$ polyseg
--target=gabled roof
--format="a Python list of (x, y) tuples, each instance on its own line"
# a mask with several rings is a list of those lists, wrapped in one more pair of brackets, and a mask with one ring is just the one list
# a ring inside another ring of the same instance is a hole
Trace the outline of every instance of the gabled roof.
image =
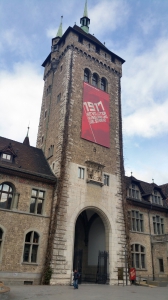
[(161, 194), (163, 198), (166, 198), (165, 194), (164, 194), (162, 189), (161, 186), (156, 185), (158, 184), (153, 183), (149, 183), (139, 180), (132, 176), (129, 177), (125, 176), (125, 179), (127, 187), (129, 187), (129, 185), (133, 182), (137, 184), (143, 192), (142, 196), (146, 196), (152, 194), (154, 190), (158, 190)]
[(166, 184), (164, 184), (159, 186), (162, 190), (167, 198), (168, 198), (168, 183)]
[(32, 175), (36, 177), (43, 178), (48, 180), (52, 182), (56, 182), (56, 178), (54, 174), (53, 174), (47, 161), (42, 150), (28, 145), (2, 137), (0, 137), (0, 152), (3, 153), (5, 148), (6, 150), (10, 142), (10, 144), (15, 154), (15, 156), (12, 162), (4, 161), (5, 160), (0, 160), (0, 165), (1, 173), (4, 169), (5, 173), (8, 170), (20, 173), (20, 176), (22, 176), (21, 173)]
[(1, 146), (0, 149), (0, 153), (7, 153), (13, 155), (13, 157), (16, 157), (17, 156), (11, 144), (11, 142), (8, 143), (8, 145), (7, 143), (5, 147), (1, 149)]
[[(105, 51), (110, 54), (117, 58), (117, 59), (121, 61), (122, 64), (126, 61), (124, 60), (120, 57), (114, 53), (112, 52), (93, 35), (92, 35), (89, 33), (87, 33), (78, 26), (76, 25), (75, 25), (72, 27), (69, 26), (68, 28), (60, 39), (58, 43), (58, 45), (62, 43), (62, 42), (66, 37), (69, 33), (71, 31), (73, 32), (81, 35), (89, 41), (97, 45)], [(45, 60), (42, 65), (44, 68), (46, 64), (50, 59), (51, 55), (51, 54), (52, 53), (50, 53)], [(54, 37), (53, 39), (55, 39)]]

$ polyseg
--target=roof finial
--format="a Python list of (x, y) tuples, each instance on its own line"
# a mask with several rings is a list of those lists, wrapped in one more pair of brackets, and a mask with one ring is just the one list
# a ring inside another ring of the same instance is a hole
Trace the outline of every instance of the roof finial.
[(152, 179), (152, 183), (154, 183), (154, 179)]
[(134, 172), (131, 172), (131, 178), (133, 173)]
[(62, 22), (63, 16), (61, 16), (61, 20), (60, 24), (56, 37), (62, 37)]
[(87, 0), (85, 1), (85, 5), (83, 17), (88, 17), (87, 4)]
[(28, 127), (27, 134), (27, 138), (28, 136), (30, 127), (28, 125), (27, 129)]

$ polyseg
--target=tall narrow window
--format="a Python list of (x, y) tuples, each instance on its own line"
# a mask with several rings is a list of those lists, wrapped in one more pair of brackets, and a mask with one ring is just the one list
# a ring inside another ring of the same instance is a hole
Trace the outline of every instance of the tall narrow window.
[(106, 79), (105, 78), (101, 78), (101, 90), (106, 91)]
[(98, 76), (95, 72), (92, 76), (92, 85), (96, 87), (98, 87)]
[(145, 247), (141, 246), (143, 245), (138, 244), (134, 244), (132, 245), (131, 245), (132, 261), (132, 267), (139, 269), (144, 269), (145, 267)]
[(1, 259), (2, 247), (3, 235), (3, 231), (0, 227), (0, 257)]
[(159, 259), (159, 270), (160, 272), (164, 272), (164, 268), (163, 259)]
[(159, 216), (153, 216), (153, 224), (154, 234), (156, 234), (161, 235), (159, 234), (164, 234), (164, 219)]
[(57, 102), (58, 104), (61, 100), (61, 94), (60, 92), (57, 96)]
[(80, 167), (78, 167), (78, 178), (84, 179), (84, 168)]
[(136, 231), (143, 232), (144, 230), (143, 218), (143, 214), (138, 211), (132, 210), (131, 213), (131, 229), (132, 231)]
[(34, 263), (38, 262), (37, 261), (37, 257), (39, 242), (39, 237), (38, 233), (34, 231), (31, 231), (26, 234), (25, 241), (23, 257), (23, 262)]
[(89, 75), (90, 73), (88, 69), (85, 69), (84, 72), (84, 81), (88, 83), (89, 83)]
[(13, 191), (11, 186), (6, 183), (2, 183), (0, 186), (0, 208), (9, 209), (11, 209), (13, 195)]
[(82, 36), (78, 36), (78, 42), (82, 43), (83, 45), (83, 37)]
[(109, 175), (105, 174), (104, 175), (104, 185), (109, 186)]
[(96, 53), (100, 53), (100, 47), (96, 45), (96, 50), (95, 48), (96, 52)]
[(30, 213), (38, 214), (42, 214), (43, 212), (44, 200), (45, 196), (45, 192), (41, 190), (32, 189), (31, 198), (30, 209)]

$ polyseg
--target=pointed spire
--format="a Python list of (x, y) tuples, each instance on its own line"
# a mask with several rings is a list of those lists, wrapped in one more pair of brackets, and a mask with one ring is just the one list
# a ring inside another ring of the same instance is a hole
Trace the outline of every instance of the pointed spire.
[(27, 135), (24, 140), (23, 143), (25, 145), (30, 146), (29, 137), (28, 136), (30, 127), (28, 125)]
[(62, 22), (63, 16), (61, 16), (61, 20), (60, 24), (56, 37), (60, 37), (61, 39), (62, 35)]
[(81, 29), (87, 33), (89, 33), (89, 29), (90, 19), (88, 18), (87, 5), (87, 0), (85, 2), (85, 4), (84, 13), (82, 18), (80, 19)]
[(88, 17), (87, 4), (87, 0), (86, 0), (85, 5), (83, 17)]

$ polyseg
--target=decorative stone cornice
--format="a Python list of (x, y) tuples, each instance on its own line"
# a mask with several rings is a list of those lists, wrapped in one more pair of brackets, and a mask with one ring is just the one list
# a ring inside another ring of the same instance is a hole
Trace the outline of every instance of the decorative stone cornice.
[(68, 50), (73, 48), (75, 50), (80, 54), (85, 57), (95, 61), (97, 63), (102, 66), (102, 68), (108, 69), (110, 71), (114, 73), (121, 78), (122, 77), (121, 73), (116, 70), (117, 69), (112, 68), (106, 63), (104, 63), (100, 60), (99, 60), (93, 56), (92, 56), (83, 50), (77, 47), (72, 44), (71, 45), (67, 45), (65, 49), (62, 52), (58, 59), (57, 60), (56, 58), (54, 63), (51, 59), (51, 67), (49, 71), (44, 75), (44, 80), (49, 76), (52, 71), (56, 71), (57, 67), (59, 64), (61, 60), (65, 54)]

